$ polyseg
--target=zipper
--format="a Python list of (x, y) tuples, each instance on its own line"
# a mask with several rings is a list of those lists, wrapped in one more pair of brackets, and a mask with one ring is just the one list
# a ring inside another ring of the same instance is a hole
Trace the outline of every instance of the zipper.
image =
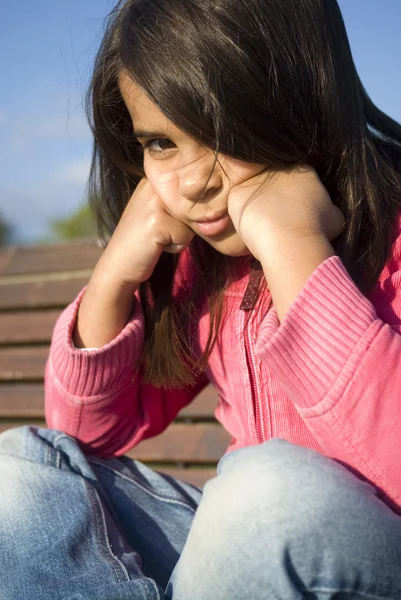
[(250, 338), (249, 327), (247, 327), (245, 339), (245, 348), (249, 374), (252, 397), (253, 408), (255, 424), (255, 437), (258, 444), (264, 441), (262, 426), (262, 420), (260, 403), (259, 401), (256, 380), (255, 370), (251, 355), (250, 344)]
[[(254, 363), (252, 359), (250, 336), (250, 320), (246, 326), (245, 339), (245, 350), (251, 389), (254, 418), (255, 423), (254, 432), (254, 436), (258, 444), (264, 441), (262, 418), (262, 409), (258, 395), (258, 391), (256, 383), (256, 377)], [(244, 311), (244, 317), (243, 324), (245, 327), (245, 313), (254, 309), (258, 294), (260, 281), (263, 276), (263, 271), (260, 263), (255, 262), (251, 269), (248, 283), (240, 306), (240, 310)], [(271, 304), (271, 298), (270, 296), (269, 309)]]

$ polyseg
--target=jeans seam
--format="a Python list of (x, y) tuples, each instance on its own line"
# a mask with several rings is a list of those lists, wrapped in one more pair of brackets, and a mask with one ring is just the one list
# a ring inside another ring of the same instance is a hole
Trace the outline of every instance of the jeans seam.
[[(150, 578), (148, 578), (144, 580), (144, 585), (145, 583), (148, 599), (149, 600), (161, 600), (159, 590), (155, 582), (155, 581)], [(153, 595), (152, 597), (149, 593), (153, 590), (149, 590), (148, 584), (151, 585), (152, 589), (156, 592), (157, 595), (155, 599)]]
[[(153, 497), (167, 502), (171, 502), (189, 509), (192, 514), (196, 512), (190, 505), (186, 503), (159, 492), (157, 494), (144, 486), (135, 480), (128, 477), (117, 470), (110, 467), (102, 462), (98, 462), (95, 458), (91, 457), (86, 457), (88, 462), (92, 462), (99, 466), (112, 472), (116, 475), (123, 478), (129, 482), (139, 487), (144, 491)], [(56, 442), (63, 438), (71, 439), (69, 438), (72, 437), (65, 434), (61, 434), (54, 439), (53, 444), (56, 444)], [(60, 463), (60, 458), (58, 455), (58, 460)]]
[[(136, 580), (131, 578), (126, 567), (120, 559), (114, 553), (111, 548), (105, 516), (102, 504), (97, 492), (91, 485), (84, 482), (88, 490), (91, 503), (93, 507), (93, 513), (97, 522), (95, 524), (96, 538), (103, 555), (107, 554), (109, 558), (112, 558), (111, 566), (114, 573), (117, 583), (123, 583)], [(151, 579), (147, 578), (141, 571), (141, 576), (137, 576), (137, 582), (140, 582), (142, 589), (146, 594), (147, 599), (150, 600), (160, 600), (160, 595), (155, 582)], [(156, 592), (158, 598), (155, 598), (149, 587), (149, 583)], [(101, 527), (98, 527), (99, 515), (101, 520)], [(124, 573), (125, 577), (123, 580), (120, 573)], [(103, 531), (103, 536), (99, 533)], [(109, 559), (108, 563), (111, 564)]]
[[(103, 556), (107, 555), (112, 558), (112, 562), (106, 561), (110, 564), (115, 575), (116, 582), (130, 581), (131, 579), (125, 566), (112, 551), (109, 539), (106, 521), (102, 505), (95, 489), (84, 480), (84, 484), (87, 490), (89, 499), (93, 509), (92, 511), (95, 521), (95, 535), (98, 545), (100, 548)], [(125, 575), (125, 579), (121, 579), (120, 573), (118, 571), (115, 567), (116, 562)]]
[(92, 459), (90, 460), (98, 466), (109, 471), (112, 471), (115, 475), (120, 477), (133, 485), (137, 486), (149, 495), (159, 500), (167, 502), (176, 504), (184, 507), (188, 509), (193, 515), (196, 512), (190, 505), (186, 503), (161, 493), (155, 493), (154, 491), (150, 490), (135, 480), (112, 468), (102, 463)]

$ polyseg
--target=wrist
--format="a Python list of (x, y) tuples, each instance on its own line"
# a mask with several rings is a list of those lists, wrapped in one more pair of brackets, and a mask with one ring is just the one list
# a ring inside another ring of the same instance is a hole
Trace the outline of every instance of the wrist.
[(132, 287), (122, 285), (120, 281), (114, 281), (109, 277), (103, 277), (93, 273), (92, 277), (82, 298), (78, 311), (72, 337), (76, 348), (101, 348), (116, 338), (126, 325), (132, 315), (135, 304), (135, 291)]
[(258, 258), (265, 272), (281, 270), (287, 266), (307, 264), (305, 265), (310, 265), (315, 262), (319, 263), (329, 257), (335, 255), (334, 249), (324, 234), (316, 233), (308, 235), (300, 234), (290, 234), (286, 231), (283, 235), (275, 234), (270, 236), (264, 242), (263, 246), (258, 252)]
[(335, 251), (325, 236), (321, 235), (307, 236), (286, 238), (286, 237), (271, 239), (269, 244), (265, 246), (259, 257), (278, 317), (281, 322), (307, 281), (319, 265), (328, 258), (335, 255)]
[(115, 269), (105, 266), (100, 259), (93, 272), (89, 284), (91, 287), (104, 290), (109, 295), (112, 297), (119, 296), (117, 297), (133, 295), (139, 287), (140, 283), (131, 280), (125, 279), (118, 274)]

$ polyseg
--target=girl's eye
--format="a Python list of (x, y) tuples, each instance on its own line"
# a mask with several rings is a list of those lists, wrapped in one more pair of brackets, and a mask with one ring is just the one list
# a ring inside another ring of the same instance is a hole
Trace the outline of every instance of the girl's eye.
[[(144, 150), (148, 150), (150, 154), (160, 154), (167, 150), (171, 149), (175, 145), (169, 139), (163, 138), (156, 138), (158, 139), (148, 140), (144, 146)], [(170, 149), (168, 146), (170, 143)]]

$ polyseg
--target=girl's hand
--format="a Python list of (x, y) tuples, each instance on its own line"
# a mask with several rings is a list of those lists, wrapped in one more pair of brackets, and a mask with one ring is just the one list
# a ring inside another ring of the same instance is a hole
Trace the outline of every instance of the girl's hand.
[(228, 211), (237, 232), (253, 256), (261, 261), (266, 252), (271, 248), (270, 239), (287, 241), (293, 238), (325, 237), (329, 241), (335, 239), (341, 232), (345, 224), (345, 219), (340, 209), (333, 204), (327, 191), (313, 167), (304, 164), (290, 170), (277, 172), (265, 171), (232, 188), (228, 198)]
[(148, 180), (144, 177), (139, 183), (129, 201), (107, 246), (96, 267), (107, 280), (112, 280), (122, 285), (131, 285), (136, 287), (150, 277), (163, 251), (173, 253), (179, 253), (190, 243), (195, 234), (189, 227), (166, 212), (164, 205), (155, 193)]

